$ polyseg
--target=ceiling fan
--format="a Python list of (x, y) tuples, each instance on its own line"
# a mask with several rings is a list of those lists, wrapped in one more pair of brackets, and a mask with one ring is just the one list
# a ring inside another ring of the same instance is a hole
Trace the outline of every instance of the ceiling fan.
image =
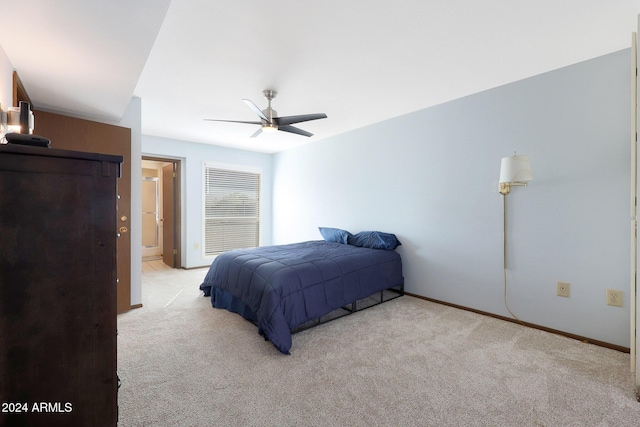
[(271, 100), (276, 97), (277, 92), (273, 90), (264, 90), (263, 94), (268, 101), (268, 107), (261, 111), (253, 102), (247, 99), (243, 99), (246, 105), (260, 117), (260, 121), (238, 121), (228, 120), (206, 119), (203, 120), (212, 121), (250, 124), (257, 124), (261, 126), (251, 137), (257, 137), (262, 131), (272, 133), (278, 131), (282, 131), (296, 134), (308, 137), (310, 137), (314, 134), (290, 125), (293, 124), (313, 120), (327, 118), (327, 114), (321, 113), (290, 116), (277, 117), (277, 112), (271, 108)]

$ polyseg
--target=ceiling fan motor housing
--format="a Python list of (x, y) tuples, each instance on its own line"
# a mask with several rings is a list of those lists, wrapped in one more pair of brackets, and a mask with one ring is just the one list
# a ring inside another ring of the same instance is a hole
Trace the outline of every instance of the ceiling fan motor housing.
[(274, 132), (278, 130), (278, 127), (274, 118), (277, 118), (277, 111), (273, 110), (273, 109), (269, 107), (263, 110), (264, 115), (268, 118), (269, 121), (262, 120), (262, 130), (268, 132)]
[(274, 132), (278, 130), (278, 127), (274, 119), (278, 117), (277, 112), (271, 108), (271, 100), (277, 96), (277, 91), (273, 90), (263, 90), (263, 94), (268, 101), (268, 107), (262, 111), (267, 118), (269, 120), (267, 121), (262, 120), (262, 130), (266, 132)]

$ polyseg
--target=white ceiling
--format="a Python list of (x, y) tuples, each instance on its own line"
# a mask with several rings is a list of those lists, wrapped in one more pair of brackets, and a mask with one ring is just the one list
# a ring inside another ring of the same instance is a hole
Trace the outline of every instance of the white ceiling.
[[(133, 95), (142, 98), (142, 131), (146, 134), (265, 152), (275, 152), (311, 142), (571, 64), (630, 47), (632, 31), (636, 31), (640, 0), (401, 0), (385, 2), (330, 0), (316, 1), (274, 0), (268, 1), (246, 0), (0, 0), (3, 27), (0, 43), (21, 78), (36, 108), (59, 111), (91, 119), (119, 120)], [(265, 109), (264, 88), (279, 91), (272, 105), (280, 116), (324, 112), (329, 118), (295, 125), (316, 134), (310, 138), (279, 132), (250, 138), (257, 125), (209, 122), (202, 119), (254, 120), (258, 118), (240, 99), (247, 98)]]

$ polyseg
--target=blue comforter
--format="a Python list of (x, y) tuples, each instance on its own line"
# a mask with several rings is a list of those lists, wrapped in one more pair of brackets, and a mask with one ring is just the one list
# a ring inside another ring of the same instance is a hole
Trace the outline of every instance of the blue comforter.
[(211, 300), (214, 307), (227, 309), (238, 313), (250, 320), (256, 321), (260, 332), (282, 352), (288, 354), (292, 345), (291, 330), (309, 321), (325, 315), (334, 310), (388, 288), (403, 285), (402, 266), (399, 253), (391, 250), (371, 249), (322, 241), (311, 241), (286, 245), (262, 247), (230, 251), (217, 256), (200, 287)]

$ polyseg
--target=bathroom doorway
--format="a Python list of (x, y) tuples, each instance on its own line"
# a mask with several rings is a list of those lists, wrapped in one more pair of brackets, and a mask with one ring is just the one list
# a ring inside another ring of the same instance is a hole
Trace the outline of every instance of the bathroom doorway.
[(179, 160), (143, 157), (142, 164), (142, 249), (143, 263), (156, 263), (160, 261), (172, 268), (181, 268), (180, 245), (180, 209)]

